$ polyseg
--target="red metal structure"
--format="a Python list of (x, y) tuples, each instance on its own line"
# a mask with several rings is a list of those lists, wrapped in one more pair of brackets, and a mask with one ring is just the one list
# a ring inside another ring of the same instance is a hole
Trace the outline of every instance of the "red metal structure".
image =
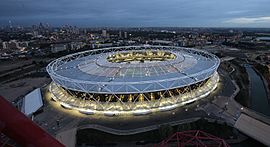
[(14, 107), (6, 100), (2, 97), (0, 95), (0, 133), (4, 134), (13, 140), (18, 144), (24, 147), (64, 147), (64, 145), (62, 144), (42, 129)]
[(191, 131), (178, 132), (172, 135), (155, 146), (160, 147), (168, 147), (172, 146), (183, 147), (187, 146), (206, 147), (229, 147), (229, 145), (222, 139), (208, 133), (198, 130), (189, 130)]

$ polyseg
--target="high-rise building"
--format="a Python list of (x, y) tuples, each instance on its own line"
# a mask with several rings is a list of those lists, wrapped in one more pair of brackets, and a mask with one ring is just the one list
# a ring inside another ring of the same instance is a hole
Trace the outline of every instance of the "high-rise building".
[(8, 42), (3, 42), (2, 44), (2, 48), (5, 49), (9, 48), (8, 47)]
[(124, 38), (127, 38), (127, 32), (124, 32)]
[(13, 28), (11, 20), (9, 20), (9, 28), (12, 29)]
[(122, 33), (123, 32), (119, 31), (119, 38), (122, 38)]
[(3, 49), (3, 42), (0, 38), (0, 49)]
[(102, 30), (102, 37), (107, 37), (107, 31), (106, 30)]

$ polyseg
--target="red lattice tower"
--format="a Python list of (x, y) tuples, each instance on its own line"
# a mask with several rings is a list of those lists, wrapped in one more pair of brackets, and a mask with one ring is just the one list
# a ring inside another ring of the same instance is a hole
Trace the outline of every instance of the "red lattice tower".
[(229, 147), (229, 145), (222, 139), (208, 133), (198, 130), (190, 130), (188, 131), (178, 132), (172, 135), (155, 146), (158, 147), (168, 147), (172, 146), (183, 147), (187, 146), (206, 147)]
[[(13, 140), (18, 144), (24, 147), (64, 147), (64, 145), (62, 144), (57, 140), (41, 128), (30, 119), (23, 114), (14, 107), (4, 98), (0, 96), (0, 133), (2, 133), (9, 138)], [(0, 146), (4, 146), (3, 145), (7, 146), (6, 141), (2, 141), (1, 137), (0, 139)]]

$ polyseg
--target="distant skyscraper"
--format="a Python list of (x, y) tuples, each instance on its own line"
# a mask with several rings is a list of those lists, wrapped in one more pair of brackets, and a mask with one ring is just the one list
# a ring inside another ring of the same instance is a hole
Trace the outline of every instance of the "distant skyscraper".
[(124, 32), (124, 38), (127, 38), (127, 32)]
[(8, 42), (3, 42), (2, 44), (2, 48), (5, 49), (9, 48), (8, 47)]
[(107, 31), (106, 30), (102, 30), (102, 37), (107, 37)]
[(38, 31), (33, 31), (33, 33), (32, 33), (34, 37), (38, 37), (39, 33)]
[(119, 38), (122, 38), (122, 33), (123, 32), (119, 31)]
[(40, 21), (39, 28), (39, 29), (43, 29), (44, 27), (42, 23)]
[(9, 20), (9, 28), (12, 29), (13, 28), (11, 20)]
[(46, 28), (49, 29), (50, 27), (49, 23), (46, 23)]

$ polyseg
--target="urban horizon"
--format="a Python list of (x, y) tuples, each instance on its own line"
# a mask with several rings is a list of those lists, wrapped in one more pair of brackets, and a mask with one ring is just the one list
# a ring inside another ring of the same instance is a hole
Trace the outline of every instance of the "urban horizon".
[(43, 22), (36, 23), (25, 25), (14, 23), (10, 23), (8, 22), (5, 24), (0, 25), (0, 26), (2, 29), (7, 28), (11, 28), (9, 27), (15, 28), (22, 27), (26, 28), (30, 28), (34, 26), (38, 26), (41, 24), (47, 27), (56, 28), (64, 27), (66, 26), (82, 28), (102, 28), (106, 29), (113, 28), (119, 29), (124, 28), (203, 28), (224, 29), (222, 28), (227, 29), (270, 29), (270, 26), (264, 26), (260, 27), (252, 26), (180, 26), (182, 25), (174, 26), (156, 26), (152, 25), (146, 26), (148, 25), (142, 26), (139, 25), (135, 26), (125, 26), (117, 25), (113, 26), (103, 25), (88, 25), (70, 24), (64, 24), (54, 25), (49, 23)]
[(270, 146), (270, 8), (270, 0), (164, 0), (81, 0), (77, 1), (65, 0), (1, 0), (0, 19), (0, 146), (18, 147), (22, 146), (47, 147), (132, 146), (153, 146), (158, 147), (181, 146), (255, 147)]

